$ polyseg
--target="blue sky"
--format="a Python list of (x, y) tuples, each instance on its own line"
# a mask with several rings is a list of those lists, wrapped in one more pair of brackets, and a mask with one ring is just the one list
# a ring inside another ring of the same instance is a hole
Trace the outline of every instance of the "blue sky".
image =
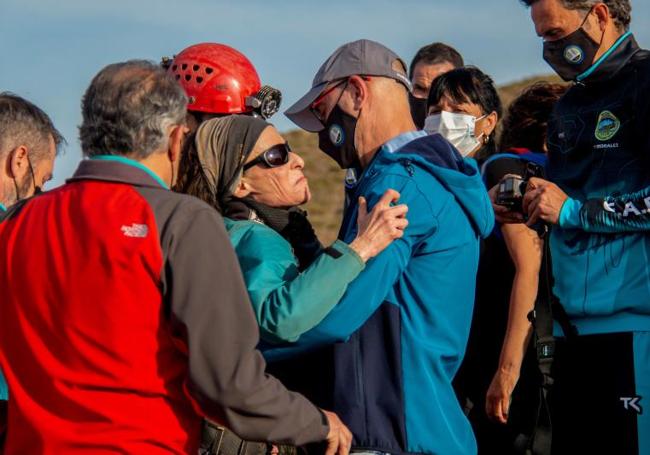
[[(285, 109), (306, 91), (316, 70), (334, 49), (343, 43), (361, 38), (373, 39), (387, 45), (408, 61), (422, 45), (435, 41), (447, 42), (457, 48), (469, 63), (479, 66), (499, 83), (511, 82), (532, 75), (550, 72), (541, 58), (541, 41), (535, 36), (528, 12), (517, 0), (264, 0), (181, 0), (0, 0), (0, 90), (10, 90), (33, 101), (47, 111), (69, 142), (64, 154), (56, 164), (54, 181), (49, 187), (61, 184), (74, 170), (81, 157), (77, 136), (77, 127), (80, 122), (80, 99), (92, 77), (106, 64), (136, 58), (159, 60), (162, 55), (170, 56), (191, 44), (208, 41), (225, 43), (239, 49), (251, 59), (264, 82), (283, 90)], [(650, 47), (650, 1), (633, 0), (633, 30), (642, 47)], [(272, 120), (281, 131), (293, 126), (283, 115), (277, 114)]]

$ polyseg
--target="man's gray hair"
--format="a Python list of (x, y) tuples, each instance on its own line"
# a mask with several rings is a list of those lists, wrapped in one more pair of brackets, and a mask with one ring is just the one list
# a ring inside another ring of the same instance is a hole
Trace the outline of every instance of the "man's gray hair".
[[(588, 11), (595, 5), (599, 3), (603, 3), (609, 7), (610, 15), (619, 29), (622, 30), (628, 30), (631, 22), (631, 11), (632, 9), (630, 0), (559, 0), (567, 9)], [(539, 0), (520, 0), (525, 6), (531, 6)]]
[(85, 156), (108, 155), (127, 155), (139, 160), (166, 146), (169, 127), (184, 124), (188, 100), (181, 86), (161, 68), (153, 62), (141, 60), (133, 60), (125, 62), (108, 65), (95, 76), (82, 99), (82, 123), (79, 129), (82, 151)]
[(50, 139), (54, 139), (55, 147), (65, 142), (64, 138), (54, 126), (48, 115), (38, 107), (29, 101), (17, 95), (3, 91), (0, 95), (0, 156), (11, 150), (22, 145), (29, 148), (29, 157), (33, 164), (37, 163), (48, 155)]

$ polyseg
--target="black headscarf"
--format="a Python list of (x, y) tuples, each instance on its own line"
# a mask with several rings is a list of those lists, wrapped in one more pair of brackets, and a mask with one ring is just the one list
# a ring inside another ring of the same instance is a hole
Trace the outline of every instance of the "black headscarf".
[(222, 214), (227, 215), (228, 207), (233, 199), (232, 193), (241, 176), (243, 166), (262, 133), (270, 124), (259, 118), (241, 115), (232, 115), (224, 117), (214, 118), (203, 123), (198, 128), (194, 139), (197, 153), (202, 170), (210, 185), (214, 189), (215, 203)]
[(209, 183), (214, 189), (214, 202), (220, 212), (226, 217), (237, 220), (258, 219), (283, 236), (292, 246), (294, 253), (298, 259), (301, 271), (309, 266), (322, 250), (322, 246), (318, 240), (305, 212), (296, 207), (285, 209), (271, 207), (257, 202), (250, 198), (237, 199), (232, 194), (242, 174), (243, 167), (263, 131), (270, 124), (261, 119), (250, 116), (233, 115), (209, 120), (201, 124), (196, 133), (195, 144), (201, 168)]

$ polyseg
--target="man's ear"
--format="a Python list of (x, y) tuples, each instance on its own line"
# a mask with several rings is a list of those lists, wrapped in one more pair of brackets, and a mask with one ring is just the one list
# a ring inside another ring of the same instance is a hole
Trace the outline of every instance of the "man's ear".
[(15, 179), (21, 179), (28, 171), (28, 150), (26, 146), (20, 145), (14, 149), (9, 152), (8, 169), (11, 177)]
[(183, 149), (185, 136), (189, 130), (188, 126), (182, 125), (177, 125), (172, 128), (169, 137), (169, 147), (168, 152), (170, 161), (175, 162), (180, 159), (180, 155)]
[(353, 106), (355, 111), (359, 111), (361, 109), (369, 94), (368, 82), (361, 77), (356, 75), (349, 77), (348, 88), (350, 91), (352, 98)]
[(252, 193), (252, 189), (244, 177), (241, 177), (238, 182), (232, 194), (237, 198), (241, 199), (246, 197)]
[(593, 11), (598, 21), (598, 26), (601, 32), (604, 32), (607, 27), (612, 19), (611, 19), (609, 7), (604, 3), (599, 3), (594, 6)]

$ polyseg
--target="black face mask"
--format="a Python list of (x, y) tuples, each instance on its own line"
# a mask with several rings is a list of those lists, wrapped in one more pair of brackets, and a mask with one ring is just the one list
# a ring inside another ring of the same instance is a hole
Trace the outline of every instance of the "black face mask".
[(427, 98), (418, 98), (409, 93), (409, 101), (411, 113), (414, 122), (418, 129), (421, 130), (424, 128), (424, 125), (427, 114), (427, 106), (428, 102)]
[(576, 31), (563, 38), (553, 41), (544, 42), (543, 58), (555, 71), (560, 77), (566, 81), (570, 81), (575, 80), (592, 66), (601, 43), (595, 41), (583, 28), (584, 24), (591, 13), (590, 11), (581, 25)]
[(325, 128), (318, 133), (319, 139), (319, 148), (325, 153), (337, 162), (342, 169), (360, 167), (357, 151), (354, 143), (356, 127), (358, 119), (344, 112), (338, 105), (338, 101), (325, 123)]

